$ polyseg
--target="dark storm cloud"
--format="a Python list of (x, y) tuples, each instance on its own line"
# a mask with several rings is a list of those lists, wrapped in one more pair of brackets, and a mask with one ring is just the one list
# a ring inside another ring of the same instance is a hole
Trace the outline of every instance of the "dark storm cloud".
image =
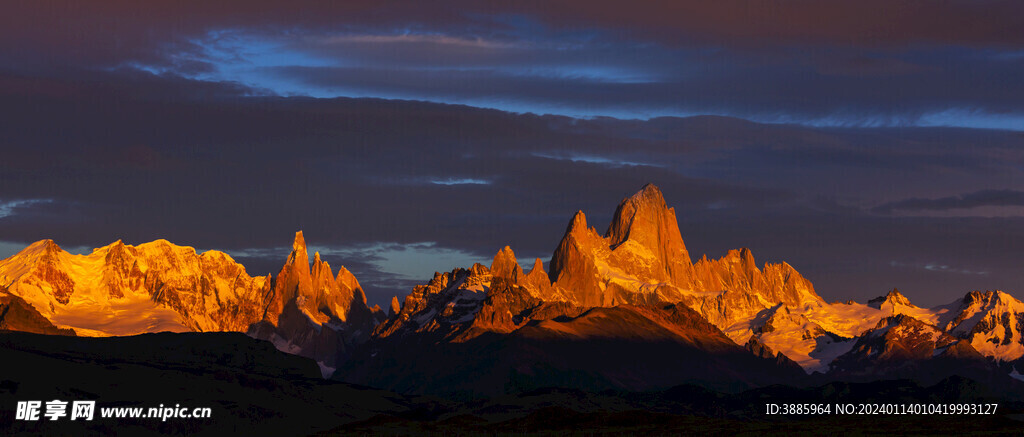
[[(178, 92), (185, 80), (128, 71), (68, 79), (41, 79), (54, 95), (29, 98), (17, 92), (0, 96), (0, 105), (9, 116), (0, 131), (7, 146), (0, 174), (0, 199), (51, 199), (46, 208), (66, 208), (66, 214), (56, 215), (19, 207), (3, 219), (0, 240), (25, 242), (51, 237), (66, 245), (101, 245), (118, 238), (135, 243), (161, 238), (202, 247), (232, 250), (280, 246), (295, 230), (303, 229), (312, 244), (352, 246), (380, 241), (406, 243), (432, 241), (489, 259), (498, 248), (511, 243), (525, 253), (547, 253), (575, 209), (612, 202), (652, 179), (687, 194), (687, 204), (698, 208), (725, 198), (739, 204), (760, 203), (777, 193), (682, 175), (671, 169), (615, 165), (624, 148), (621, 140), (553, 129), (558, 118), (514, 115), (475, 108), (380, 100), (330, 100), (241, 97), (236, 87), (194, 83), (196, 92)], [(536, 156), (541, 152), (603, 156), (608, 163), (578, 162)], [(486, 185), (457, 183), (465, 179), (492, 181)], [(657, 150), (661, 146), (637, 143), (638, 150)], [(62, 217), (61, 226), (38, 217)], [(7, 76), (0, 80), (25, 83), (24, 78)]]
[(713, 57), (662, 50), (662, 59), (646, 64), (632, 64), (640, 72), (616, 71), (615, 65), (628, 65), (628, 59), (589, 69), (565, 63), (559, 71), (536, 70), (525, 73), (506, 65), (469, 69), (455, 62), (450, 68), (406, 66), (402, 61), (366, 67), (297, 66), (268, 68), (277, 77), (297, 80), (310, 88), (343, 94), (352, 92), (497, 106), (510, 102), (540, 111), (597, 114), (645, 113), (728, 114), (771, 121), (811, 121), (835, 124), (915, 124), (924, 116), (947, 111), (976, 112), (980, 115), (1005, 114), (1024, 116), (1024, 83), (1015, 79), (1024, 75), (1024, 57), (1008, 60), (969, 56), (954, 50), (933, 50), (926, 53), (890, 54), (876, 62), (904, 62), (897, 57), (913, 57), (915, 69), (894, 74), (868, 71), (833, 53), (778, 54), (789, 62), (753, 60), (743, 53), (717, 53)]
[[(864, 211), (882, 203), (915, 197), (936, 198), (998, 186), (1020, 191), (1023, 136), (1013, 132), (960, 129), (813, 128), (762, 124), (722, 117), (670, 118), (636, 121), (521, 115), (462, 106), (370, 99), (322, 99), (249, 96), (244, 88), (126, 70), (34, 77), (0, 74), (0, 110), (9, 115), (0, 126), (5, 158), (0, 163), (0, 203), (11, 206), (0, 220), (0, 241), (24, 243), (51, 237), (66, 246), (99, 247), (119, 238), (134, 244), (160, 238), (195, 247), (228, 250), (259, 274), (277, 271), (295, 230), (301, 229), (332, 265), (350, 265), (377, 304), (429, 275), (413, 279), (394, 268), (401, 256), (382, 248), (418, 244), (421, 259), (442, 252), (485, 263), (507, 243), (522, 257), (549, 257), (575, 210), (584, 210), (590, 223), (603, 232), (618, 201), (649, 181), (659, 185), (676, 211), (691, 253), (721, 256), (727, 249), (750, 245), (760, 261), (790, 261), (832, 299), (855, 293), (872, 293), (901, 277), (937, 294), (932, 303), (949, 300), (968, 286), (965, 281), (944, 282), (949, 272), (893, 267), (931, 263), (987, 273), (984, 283), (1008, 289), (1021, 278), (1010, 261), (1019, 259), (1011, 237), (1019, 218), (961, 221), (946, 219), (884, 219)], [(443, 272), (463, 263), (446, 262), (423, 269)], [(939, 240), (951, 244), (944, 250), (932, 250)]]
[(874, 212), (883, 213), (890, 213), (894, 211), (921, 211), (925, 210), (940, 211), (955, 209), (968, 209), (989, 206), (1024, 206), (1024, 191), (1012, 190), (983, 190), (956, 196), (951, 196), (933, 199), (919, 198), (912, 198), (883, 204), (873, 209)]
[[(159, 238), (203, 248), (228, 250), (257, 274), (277, 271), (298, 228), (332, 265), (350, 266), (377, 304), (463, 259), (487, 261), (507, 243), (523, 258), (548, 257), (576, 209), (602, 232), (619, 200), (648, 182), (657, 183), (675, 208), (691, 254), (721, 256), (727, 249), (750, 245), (759, 261), (791, 261), (828, 298), (869, 298), (896, 285), (925, 304), (945, 302), (971, 288), (1014, 288), (1024, 281), (1019, 265), (1021, 219), (1011, 213), (985, 219), (991, 208), (1019, 205), (1024, 157), (1024, 134), (1008, 131), (917, 127), (904, 125), (987, 125), (1020, 130), (1024, 114), (1024, 14), (1018, 1), (835, 1), (607, 2), (554, 1), (520, 2), (304, 2), (299, 6), (273, 1), (15, 1), (0, 6), (0, 248), (50, 237), (67, 247), (97, 247), (119, 238), (135, 244)], [(739, 115), (757, 120), (806, 125), (763, 124), (727, 117), (612, 119), (600, 115), (644, 118), (660, 114)], [(323, 96), (345, 95), (468, 103), (477, 107), (375, 99), (283, 97), (293, 93)], [(479, 106), (526, 112), (599, 115), (593, 119), (513, 114)], [(400, 268), (427, 259), (418, 279)], [(902, 217), (930, 212), (956, 212), (967, 217)]]
[(917, 0), (873, 0), (854, 2), (835, 0), (730, 0), (710, 2), (693, 0), (672, 2), (652, 1), (631, 2), (627, 8), (618, 2), (608, 1), (581, 3), (572, 1), (558, 2), (538, 2), (535, 11), (555, 23), (596, 23), (665, 40), (689, 43), (695, 40), (713, 43), (747, 46), (782, 43), (803, 43), (810, 41), (841, 45), (899, 45), (919, 43), (1001, 45), (1019, 46), (1024, 40), (1021, 28), (1020, 4), (1012, 1), (975, 2), (963, 0), (936, 2)]
[(59, 68), (133, 68), (248, 84), (269, 93), (419, 99), (533, 112), (640, 117), (663, 115), (717, 114), (753, 118), (761, 121), (827, 124), (907, 124), (1018, 127), (1024, 120), (1024, 86), (1017, 78), (1024, 74), (1024, 7), (1013, 1), (787, 1), (730, 0), (719, 2), (631, 2), (628, 8), (617, 2), (546, 1), (542, 2), (304, 2), (301, 7), (274, 2), (13, 1), (0, 16), (0, 61), (30, 73)]
[(110, 0), (90, 2), (63, 0), (17, 0), (5, 3), (0, 26), (0, 40), (8, 47), (23, 47), (19, 53), (26, 54), (34, 50), (45, 51), (41, 56), (65, 56), (73, 59), (115, 62), (128, 58), (140, 60), (164, 54), (171, 44), (183, 44), (212, 30), (236, 28), (284, 30), (337, 28), (394, 28), (450, 31), (462, 35), (503, 35), (517, 17), (531, 19), (557, 29), (608, 29), (646, 39), (691, 44), (754, 46), (770, 44), (816, 43), (847, 46), (861, 45), (876, 46), (928, 44), (1018, 47), (1024, 46), (1024, 20), (1019, 2), (1011, 0), (973, 1), (874, 0), (855, 2), (833, 0), (761, 1), (756, 0), (696, 1), (633, 1), (626, 8), (619, 2), (581, 0), (509, 2), (449, 1), (442, 2), (394, 1), (353, 2), (307, 1), (300, 6), (274, 1), (150, 1)]

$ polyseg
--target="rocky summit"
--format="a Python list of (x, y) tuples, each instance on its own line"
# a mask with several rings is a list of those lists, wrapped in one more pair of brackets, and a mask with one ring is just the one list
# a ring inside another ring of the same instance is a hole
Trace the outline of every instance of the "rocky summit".
[(749, 249), (733, 250), (718, 260), (709, 260), (705, 255), (694, 265), (680, 234), (674, 209), (667, 206), (660, 190), (650, 183), (633, 196), (622, 200), (616, 209), (612, 222), (602, 238), (594, 228), (588, 228), (584, 212), (578, 212), (572, 220), (550, 263), (552, 283), (573, 303), (584, 306), (612, 306), (623, 303), (640, 304), (656, 302), (683, 303), (699, 312), (710, 321), (723, 329), (778, 303), (794, 306), (822, 302), (810, 283), (788, 264), (766, 264), (763, 270), (758, 268)]
[(688, 382), (727, 391), (774, 384), (797, 384), (825, 379), (868, 381), (884, 378), (915, 378), (928, 383), (963, 374), (996, 387), (1017, 387), (1024, 371), (1024, 303), (1002, 291), (972, 291), (957, 301), (931, 308), (918, 307), (896, 289), (866, 303), (827, 303), (816, 293), (812, 284), (787, 262), (758, 264), (749, 248), (732, 249), (718, 259), (703, 255), (694, 262), (680, 233), (675, 212), (657, 187), (650, 184), (618, 203), (608, 228), (602, 234), (588, 224), (584, 211), (573, 214), (547, 265), (540, 258), (524, 264), (508, 245), (497, 251), (488, 266), (479, 263), (438, 273), (403, 298), (393, 297), (387, 311), (368, 306), (366, 294), (355, 276), (344, 267), (334, 268), (316, 252), (310, 261), (303, 232), (295, 233), (291, 251), (277, 274), (252, 277), (225, 252), (201, 252), (162, 240), (133, 246), (118, 241), (85, 255), (71, 255), (49, 239), (37, 242), (0, 263), (0, 330), (56, 335), (123, 336), (165, 331), (180, 332), (237, 331), (273, 343), (276, 349), (316, 360), (323, 376), (405, 392), (477, 397), (555, 386), (584, 389), (657, 390)]
[[(5, 311), (6, 329), (45, 333), (56, 332), (86, 336), (121, 336), (155, 332), (201, 332), (224, 331), (247, 332), (256, 337), (272, 341), (281, 350), (316, 359), (329, 369), (348, 345), (366, 338), (384, 315), (380, 310), (367, 308), (365, 295), (352, 274), (342, 267), (337, 277), (332, 276), (331, 267), (316, 256), (311, 270), (303, 236), (300, 231), (295, 238), (292, 252), (277, 276), (250, 277), (243, 266), (223, 252), (210, 251), (199, 254), (191, 247), (176, 246), (164, 240), (133, 246), (118, 241), (86, 255), (72, 255), (50, 240), (37, 241), (17, 254), (0, 262), (0, 298), (11, 311)], [(49, 325), (44, 328), (27, 328), (41, 325), (40, 319)]]

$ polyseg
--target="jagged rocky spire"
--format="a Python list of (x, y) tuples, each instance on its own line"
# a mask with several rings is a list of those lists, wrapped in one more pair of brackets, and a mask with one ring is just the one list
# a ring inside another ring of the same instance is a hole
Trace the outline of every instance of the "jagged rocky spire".
[[(708, 260), (705, 256), (694, 266), (681, 236), (674, 209), (668, 207), (660, 190), (654, 184), (647, 184), (638, 192), (620, 202), (604, 238), (588, 227), (583, 211), (575, 214), (550, 262), (550, 279), (572, 302), (585, 306), (607, 306), (625, 303), (647, 303), (652, 301), (689, 302), (703, 311), (708, 319), (716, 323), (726, 324), (765, 308), (762, 301), (795, 305), (820, 301), (809, 282), (787, 264), (767, 264), (763, 271), (756, 266), (752, 252), (746, 248), (732, 251), (720, 260)], [(694, 301), (693, 293), (721, 292), (731, 290), (730, 295), (715, 297), (723, 301), (703, 304)]]
[(496, 277), (501, 277), (506, 279), (511, 283), (517, 283), (523, 275), (523, 271), (513, 251), (509, 246), (506, 246), (496, 254), (489, 269), (492, 275)]
[(390, 304), (388, 317), (393, 317), (400, 312), (401, 308), (400, 303), (397, 296), (393, 296)]

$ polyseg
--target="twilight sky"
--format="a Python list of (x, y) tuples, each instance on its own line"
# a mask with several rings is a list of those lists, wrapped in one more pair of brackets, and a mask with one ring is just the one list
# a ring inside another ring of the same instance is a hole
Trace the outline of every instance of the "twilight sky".
[(266, 1), (12, 1), (0, 5), (0, 255), (7, 257), (34, 240), (52, 238), (69, 251), (87, 251), (120, 238), (133, 245), (162, 237), (195, 248), (225, 250), (256, 274), (278, 273), (297, 229), (334, 267), (344, 264), (357, 274), (372, 302), (382, 304), (440, 271), (489, 260), (507, 243), (525, 263), (549, 258), (576, 209), (603, 232), (619, 200), (652, 181), (675, 209), (691, 255), (720, 258), (729, 248), (750, 247), (759, 263), (787, 261), (808, 277), (827, 300), (868, 299), (897, 287), (920, 306), (946, 303), (973, 289), (1002, 289), (1024, 297), (1024, 4), (1018, 1), (831, 0), (603, 1), (313, 1), (289, 5)]

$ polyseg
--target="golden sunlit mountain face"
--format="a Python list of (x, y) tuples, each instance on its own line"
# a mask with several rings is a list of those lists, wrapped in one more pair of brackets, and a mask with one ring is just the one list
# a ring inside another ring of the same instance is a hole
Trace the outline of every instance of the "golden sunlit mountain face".
[[(890, 346), (866, 345), (884, 329), (885, 338), (902, 345), (900, 331), (920, 331), (936, 358), (946, 350), (1005, 363), (1024, 359), (1024, 343), (1018, 321), (1024, 319), (1024, 304), (1004, 292), (974, 293), (935, 308), (919, 308), (897, 290), (867, 303), (828, 303), (816, 293), (811, 283), (787, 263), (757, 265), (750, 249), (733, 250), (719, 260), (702, 257), (693, 264), (680, 234), (673, 208), (667, 205), (659, 188), (649, 184), (620, 203), (604, 236), (589, 226), (582, 211), (573, 216), (545, 271), (539, 258), (527, 274), (509, 245), (498, 251), (489, 268), (480, 264), (435, 275), (427, 284), (416, 286), (401, 304), (395, 295), (387, 315), (377, 306), (370, 307), (357, 278), (343, 266), (336, 275), (317, 251), (311, 265), (303, 232), (296, 233), (290, 254), (278, 274), (252, 278), (228, 255), (214, 250), (202, 253), (161, 240), (135, 247), (119, 241), (84, 255), (71, 255), (49, 240), (39, 241), (0, 264), (9, 297), (32, 307), (47, 329), (102, 336), (169, 331), (237, 331), (270, 341), (282, 351), (316, 359), (326, 376), (349, 363), (352, 354), (416, 337), (468, 345), (493, 335), (527, 335), (536, 326), (569, 338), (592, 339), (604, 327), (598, 338), (623, 336), (644, 341), (700, 338), (701, 348), (717, 342), (756, 349), (757, 354), (811, 373), (850, 372), (848, 364), (876, 358), (864, 349)], [(649, 317), (667, 305), (684, 308), (688, 317), (708, 324), (696, 334), (688, 333), (694, 322), (677, 323), (661, 316)], [(639, 312), (590, 314), (593, 307), (637, 306)], [(644, 321), (617, 320), (639, 315)], [(627, 331), (615, 335), (616, 325)]]

